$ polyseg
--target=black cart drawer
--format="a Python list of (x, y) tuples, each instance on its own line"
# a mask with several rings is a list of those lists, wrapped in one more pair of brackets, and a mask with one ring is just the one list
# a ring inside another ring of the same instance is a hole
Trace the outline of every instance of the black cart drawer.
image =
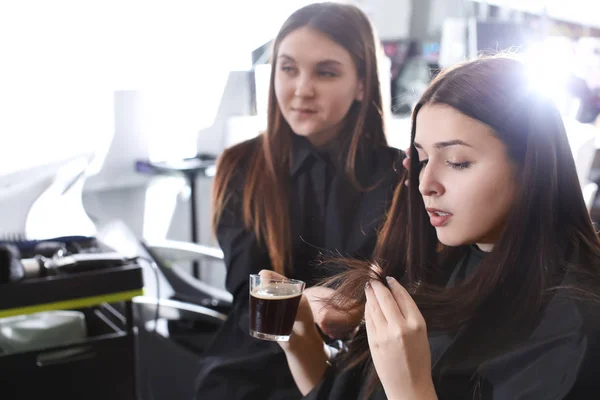
[(0, 399), (43, 399), (55, 397), (65, 400), (98, 399), (135, 400), (135, 373), (134, 336), (118, 326), (103, 318), (103, 312), (86, 311), (86, 320), (88, 328), (88, 336), (87, 340), (69, 345), (47, 349), (7, 355), (0, 357)]

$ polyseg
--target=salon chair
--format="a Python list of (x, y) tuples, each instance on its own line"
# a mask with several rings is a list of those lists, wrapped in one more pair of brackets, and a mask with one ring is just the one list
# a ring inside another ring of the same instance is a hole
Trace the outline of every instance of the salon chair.
[(139, 257), (140, 263), (146, 265), (144, 295), (133, 299), (135, 322), (137, 329), (137, 356), (139, 391), (144, 399), (193, 399), (202, 354), (210, 344), (225, 320), (231, 307), (232, 296), (224, 290), (216, 288), (196, 279), (179, 264), (193, 261), (214, 263), (223, 261), (223, 252), (217, 248), (172, 240), (148, 241), (139, 240), (123, 222), (114, 221), (98, 228), (98, 238), (106, 245), (130, 257)]
[(142, 242), (143, 249), (155, 263), (157, 272), (165, 278), (172, 290), (172, 294), (168, 298), (144, 297), (134, 298), (134, 305), (137, 311), (139, 335), (139, 349), (140, 381), (147, 386), (139, 388), (146, 398), (191, 399), (194, 394), (194, 384), (198, 374), (202, 354), (210, 344), (226, 319), (232, 303), (232, 296), (226, 291), (216, 288), (196, 279), (177, 263), (193, 261), (204, 262), (224, 259), (221, 249), (190, 243), (165, 240), (158, 242)]

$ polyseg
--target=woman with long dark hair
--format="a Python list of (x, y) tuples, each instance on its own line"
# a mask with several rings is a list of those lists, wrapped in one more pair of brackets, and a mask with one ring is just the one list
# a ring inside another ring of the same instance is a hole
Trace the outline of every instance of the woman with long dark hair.
[(364, 305), (363, 320), (357, 319), (358, 331), (344, 355), (329, 361), (302, 301), (293, 335), (289, 343), (281, 343), (299, 388), (310, 399), (537, 399), (576, 399), (597, 397), (600, 384), (597, 375), (600, 365), (600, 244), (583, 199), (573, 158), (561, 117), (555, 106), (531, 89), (524, 64), (511, 58), (498, 56), (471, 61), (443, 71), (431, 84), (413, 111), (408, 186), (398, 185), (388, 219), (381, 230), (373, 262), (334, 260), (347, 266), (347, 270), (324, 283), (339, 285), (331, 304), (341, 309)]
[(267, 269), (305, 281), (313, 315), (323, 334), (333, 338), (346, 336), (350, 328), (345, 317), (316, 300), (331, 298), (334, 289), (310, 287), (328, 275), (314, 266), (319, 255), (332, 253), (364, 258), (371, 258), (379, 231), (401, 175), (403, 153), (387, 146), (383, 123), (382, 98), (377, 67), (378, 44), (367, 17), (357, 7), (335, 3), (315, 3), (295, 11), (284, 24), (274, 41), (269, 95), (267, 131), (256, 138), (227, 149), (219, 160), (214, 188), (214, 225), (218, 241), (224, 252), (227, 270), (226, 287), (234, 296), (234, 308), (216, 340), (203, 357), (197, 392), (201, 399), (292, 399), (301, 397), (294, 383), (282, 351), (276, 343), (263, 341), (250, 337), (248, 315), (249, 275)]

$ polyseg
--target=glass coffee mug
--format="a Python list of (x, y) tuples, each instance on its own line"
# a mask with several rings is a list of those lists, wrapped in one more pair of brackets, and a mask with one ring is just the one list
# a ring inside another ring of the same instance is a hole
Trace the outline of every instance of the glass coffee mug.
[(275, 341), (288, 341), (291, 335), (302, 293), (305, 287), (305, 283), (301, 281), (292, 279), (285, 279), (267, 278), (252, 274), (250, 278), (250, 315), (249, 332), (251, 336), (259, 339)]

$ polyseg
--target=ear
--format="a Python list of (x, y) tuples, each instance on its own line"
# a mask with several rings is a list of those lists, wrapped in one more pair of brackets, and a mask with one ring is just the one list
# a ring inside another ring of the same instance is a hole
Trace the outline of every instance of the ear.
[(364, 82), (363, 80), (359, 80), (357, 87), (355, 96), (355, 100), (360, 102), (361, 101), (364, 99)]

